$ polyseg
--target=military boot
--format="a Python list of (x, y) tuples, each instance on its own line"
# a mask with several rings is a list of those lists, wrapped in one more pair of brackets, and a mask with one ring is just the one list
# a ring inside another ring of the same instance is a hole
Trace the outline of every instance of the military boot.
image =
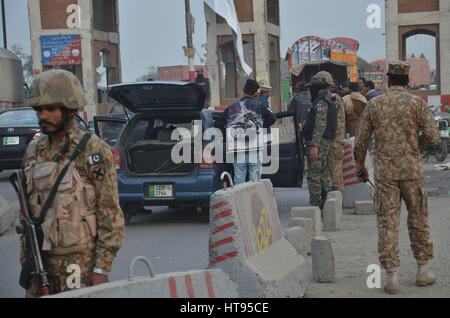
[(416, 281), (416, 285), (421, 287), (430, 285), (434, 284), (436, 279), (435, 275), (431, 272), (428, 271), (426, 262), (418, 262), (418, 269)]
[(388, 271), (387, 274), (387, 282), (384, 288), (385, 292), (389, 294), (394, 295), (398, 293), (398, 275), (397, 271), (393, 270), (395, 271)]

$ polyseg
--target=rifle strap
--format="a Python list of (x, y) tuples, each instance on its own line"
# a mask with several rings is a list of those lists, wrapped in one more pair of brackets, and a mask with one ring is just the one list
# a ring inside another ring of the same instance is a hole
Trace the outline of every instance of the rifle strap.
[(64, 177), (72, 161), (74, 161), (81, 153), (84, 149), (87, 143), (92, 135), (92, 133), (85, 133), (79, 144), (75, 150), (72, 154), (67, 165), (63, 169), (56, 180), (54, 185), (44, 205), (38, 218), (33, 218), (33, 221), (38, 228), (44, 221), (48, 210), (52, 204), (56, 194), (58, 188), (60, 183)]

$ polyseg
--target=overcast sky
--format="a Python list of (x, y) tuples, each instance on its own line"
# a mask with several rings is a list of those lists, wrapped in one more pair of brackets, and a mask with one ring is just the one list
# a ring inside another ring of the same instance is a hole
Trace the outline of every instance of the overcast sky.
[[(304, 36), (311, 35), (327, 38), (342, 37), (354, 38), (360, 42), (359, 56), (370, 62), (377, 59), (385, 57), (385, 35), (384, 0), (280, 0), (281, 37), (280, 42), (281, 56), (284, 57), (288, 48), (298, 39)], [(152, 65), (161, 66), (188, 64), (182, 48), (186, 43), (185, 18), (184, 0), (119, 0), (120, 30), (121, 44), (122, 74), (124, 82), (132, 81), (144, 74), (147, 67)], [(22, 45), (26, 53), (31, 53), (27, 4), (27, 0), (6, 0), (6, 12), (8, 47), (16, 43)], [(194, 45), (199, 53), (203, 58), (204, 50), (201, 46), (206, 42), (206, 29), (203, 4), (203, 0), (191, 0), (191, 11), (196, 21), (194, 39)], [(371, 3), (379, 6), (381, 10), (381, 28), (370, 29), (366, 22), (369, 15), (367, 8)], [(197, 55), (195, 59), (196, 64), (201, 64), (200, 59)], [(1, 44), (3, 45), (3, 37), (0, 33)]]

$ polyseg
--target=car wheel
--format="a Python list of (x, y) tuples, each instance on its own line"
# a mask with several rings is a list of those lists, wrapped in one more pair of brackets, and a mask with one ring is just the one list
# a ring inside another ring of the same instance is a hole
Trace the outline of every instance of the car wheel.
[(447, 140), (442, 138), (438, 140), (440, 141), (439, 142), (437, 148), (435, 152), (435, 157), (438, 162), (440, 162), (444, 161), (447, 157), (448, 153), (447, 144)]

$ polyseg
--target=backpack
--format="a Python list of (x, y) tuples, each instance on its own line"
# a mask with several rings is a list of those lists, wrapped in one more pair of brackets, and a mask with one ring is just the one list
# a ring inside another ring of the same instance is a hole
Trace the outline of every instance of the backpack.
[[(239, 109), (231, 114), (231, 118), (227, 122), (227, 135), (228, 149), (234, 152), (240, 152), (258, 149), (258, 139), (260, 131), (260, 128), (263, 128), (263, 122), (262, 115), (247, 108), (246, 100), (239, 101)], [(262, 150), (261, 146), (259, 150)]]

